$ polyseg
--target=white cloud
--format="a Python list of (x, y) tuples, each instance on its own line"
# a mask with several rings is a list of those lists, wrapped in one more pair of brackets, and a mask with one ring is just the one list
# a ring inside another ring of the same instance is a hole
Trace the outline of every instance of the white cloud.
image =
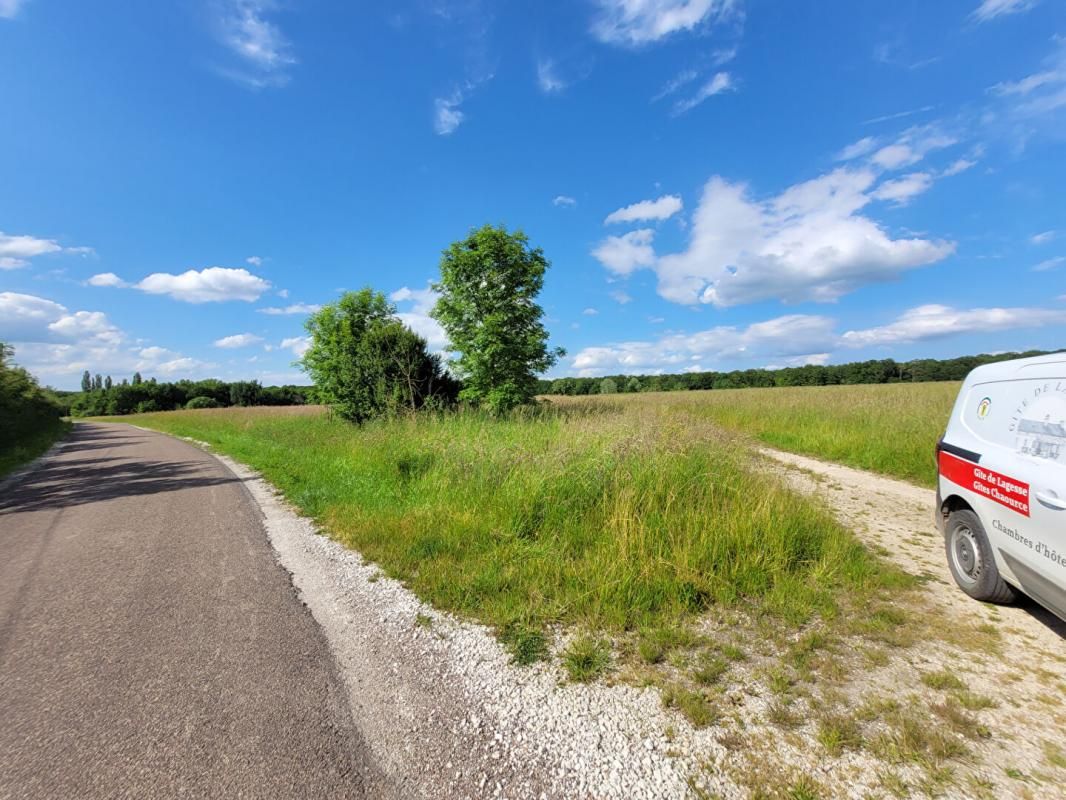
[[(910, 109), (874, 117), (863, 121), (863, 125), (872, 125), (908, 117), (916, 114), (925, 113), (933, 110), (936, 106), (927, 105), (919, 108)], [(909, 65), (908, 69), (914, 69), (934, 62), (940, 59), (929, 59), (924, 61)]]
[(43, 255), (62, 252), (70, 254), (91, 255), (94, 251), (90, 247), (63, 247), (56, 241), (52, 239), (45, 239), (27, 235), (9, 235), (0, 231), (0, 270), (8, 270), (21, 268), (27, 266), (32, 258)]
[(262, 337), (249, 333), (243, 333), (224, 337), (214, 341), (214, 346), (219, 348), (228, 349), (233, 349), (245, 347), (257, 344), (263, 341)]
[(298, 357), (302, 357), (310, 347), (311, 341), (309, 336), (300, 336), (283, 339), (280, 345), (281, 349), (289, 349), (292, 353)]
[(568, 84), (559, 76), (555, 62), (550, 59), (543, 59), (538, 61), (537, 66), (537, 81), (540, 91), (546, 94), (551, 94), (560, 92), (567, 88)]
[(658, 41), (676, 32), (690, 31), (702, 25), (726, 20), (738, 10), (739, 3), (734, 0), (599, 0), (600, 11), (592, 26), (593, 34), (602, 41), (613, 44), (637, 46)]
[(449, 96), (435, 99), (434, 131), (439, 135), (448, 135), (454, 132), (462, 122), (465, 116), (459, 107), (463, 99), (462, 93), (456, 92)]
[(861, 139), (844, 148), (835, 158), (839, 161), (847, 161), (867, 155), (873, 151), (877, 145), (876, 138), (868, 136)]
[(576, 199), (570, 196), (564, 195), (557, 195), (552, 201), (554, 206), (572, 207), (577, 205)]
[(282, 307), (268, 307), (257, 309), (258, 313), (270, 315), (304, 315), (314, 313), (320, 310), (322, 306), (317, 304), (297, 303)]
[(590, 316), (594, 316), (599, 314), (599, 312), (596, 308), (588, 307), (582, 311), (582, 315)]
[(901, 344), (961, 334), (1042, 327), (1048, 325), (1066, 324), (1066, 311), (1032, 308), (981, 308), (961, 310), (942, 305), (930, 304), (908, 310), (894, 322), (887, 325), (863, 330), (847, 331), (841, 338), (841, 344), (850, 347), (860, 347)]
[(1014, 82), (1001, 82), (991, 87), (990, 91), (997, 95), (1004, 96), (1018, 95), (1026, 96), (1042, 88), (1066, 81), (1066, 75), (1058, 70), (1049, 70), (1040, 73), (1036, 73)]
[(397, 315), (402, 322), (425, 339), (430, 350), (441, 352), (448, 344), (447, 334), (436, 320), (429, 316), (439, 297), (438, 293), (428, 286), (423, 289), (414, 289), (404, 286), (390, 294), (389, 299), (394, 303), (407, 305), (406, 310), (398, 311)]
[(1034, 235), (1030, 238), (1030, 242), (1035, 245), (1040, 245), (1045, 244), (1053, 240), (1057, 235), (1055, 230), (1049, 230)]
[(288, 289), (280, 289), (275, 293), (279, 298), (286, 299), (289, 297), (290, 293)]
[(652, 245), (655, 231), (651, 229), (639, 229), (620, 236), (610, 236), (605, 239), (592, 251), (592, 255), (609, 269), (617, 274), (626, 275), (641, 267), (651, 267), (655, 262), (655, 255)]
[(1001, 16), (1028, 11), (1036, 5), (1039, 0), (982, 0), (979, 6), (972, 12), (972, 16), (979, 22), (985, 22)]
[(96, 287), (105, 287), (124, 288), (130, 285), (114, 273), (108, 272), (94, 275), (87, 280), (88, 285)]
[(977, 163), (975, 160), (964, 158), (959, 158), (941, 172), (941, 176), (946, 177), (954, 176), (972, 168)]
[(219, 267), (211, 267), (201, 270), (189, 270), (179, 275), (167, 273), (153, 273), (142, 280), (133, 287), (146, 293), (167, 295), (176, 300), (191, 303), (220, 302), (234, 300), (253, 302), (272, 287), (270, 282), (252, 274), (243, 268), (236, 269)]
[(25, 0), (0, 0), (0, 18), (13, 19), (18, 13)]
[(899, 206), (908, 204), (912, 198), (926, 191), (932, 186), (933, 180), (931, 175), (926, 172), (915, 172), (894, 180), (884, 181), (869, 195), (880, 200), (890, 201)]
[(609, 295), (611, 298), (621, 305), (625, 305), (633, 301), (633, 298), (626, 292), (622, 290), (613, 290)]
[(659, 278), (658, 294), (671, 301), (688, 304), (702, 302), (724, 307), (776, 298), (785, 302), (832, 301), (862, 285), (896, 279), (903, 271), (938, 261), (955, 251), (952, 243), (915, 238), (894, 240), (878, 223), (857, 213), (871, 201), (870, 191), (877, 177), (872, 171), (842, 168), (792, 187), (766, 200), (750, 200), (746, 187), (715, 176), (708, 181), (694, 218), (687, 250), (655, 259), (649, 236), (627, 248), (606, 249), (614, 262), (606, 265), (622, 275), (641, 266), (653, 266)]
[(941, 132), (933, 126), (919, 126), (908, 129), (894, 142), (877, 150), (870, 159), (873, 164), (882, 169), (891, 170), (916, 164), (931, 152), (948, 147), (957, 143), (957, 139)]
[(735, 59), (739, 52), (739, 47), (735, 45), (730, 47), (717, 49), (712, 54), (712, 62), (714, 66), (718, 67), (730, 62)]
[(1031, 269), (1037, 272), (1049, 271), (1055, 269), (1066, 262), (1066, 257), (1061, 256), (1043, 260)]
[(0, 295), (0, 341), (42, 343), (76, 341), (90, 341), (100, 344), (115, 345), (124, 338), (118, 328), (112, 324), (102, 312), (84, 311), (71, 312), (61, 304), (36, 296), (3, 291)]
[(616, 210), (605, 218), (604, 224), (625, 223), (638, 221), (665, 220), (682, 210), (683, 206), (681, 198), (675, 195), (665, 195), (657, 199), (641, 201)]
[(246, 263), (252, 266), (257, 267), (261, 266), (264, 260), (261, 256), (252, 256), (246, 258)]
[(284, 85), (289, 82), (288, 68), (297, 63), (291, 52), (291, 45), (278, 26), (267, 19), (266, 15), (275, 10), (276, 4), (270, 0), (226, 0), (218, 6), (220, 12), (216, 20), (216, 32), (221, 43), (237, 56), (240, 66), (236, 68), (224, 68), (219, 70), (223, 75), (252, 88), (261, 88)]
[(1066, 35), (1052, 35), (1053, 51), (1042, 60), (1043, 70), (1012, 82), (1002, 82), (990, 87), (989, 92), (998, 98), (998, 102), (985, 112), (983, 119), (988, 127), (1008, 138), (1017, 152), (1023, 151), (1029, 138), (1041, 133), (1056, 140), (1062, 140), (1066, 113)]
[(653, 341), (631, 341), (611, 345), (585, 348), (573, 356), (572, 367), (579, 375), (588, 376), (623, 372), (635, 373), (677, 372), (685, 369), (700, 370), (703, 365), (746, 358), (804, 357), (830, 349), (836, 342), (832, 318), (808, 315), (788, 315), (740, 328), (733, 326), (721, 326), (691, 334), (670, 334)]
[(676, 116), (686, 113), (711, 97), (733, 89), (735, 84), (729, 72), (719, 72), (704, 84), (693, 96), (676, 102), (671, 113)]
[(652, 98), (652, 102), (655, 102), (673, 94), (699, 77), (699, 72), (694, 69), (687, 69), (680, 72), (664, 85), (662, 89)]

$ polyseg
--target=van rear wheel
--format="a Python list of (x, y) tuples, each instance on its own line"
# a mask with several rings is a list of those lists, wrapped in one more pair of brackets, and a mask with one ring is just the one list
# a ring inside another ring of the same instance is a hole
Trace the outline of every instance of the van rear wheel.
[(957, 585), (970, 596), (981, 601), (996, 603), (1009, 603), (1015, 599), (1015, 590), (1001, 578), (995, 563), (991, 546), (978, 516), (970, 509), (951, 511), (945, 531), (945, 542), (948, 564)]

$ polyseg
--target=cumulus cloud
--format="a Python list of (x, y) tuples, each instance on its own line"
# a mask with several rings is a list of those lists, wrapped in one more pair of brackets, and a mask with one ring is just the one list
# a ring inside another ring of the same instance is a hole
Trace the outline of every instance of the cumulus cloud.
[(47, 299), (31, 295), (3, 291), (0, 295), (0, 341), (11, 342), (32, 342), (39, 343), (73, 341), (91, 341), (111, 345), (119, 343), (124, 337), (102, 312), (88, 311), (70, 312), (65, 306)]
[(610, 345), (584, 348), (572, 359), (572, 369), (583, 377), (614, 373), (649, 373), (704, 369), (719, 362), (751, 358), (772, 358), (820, 354), (832, 348), (836, 341), (831, 318), (811, 315), (788, 315), (743, 327), (721, 326), (691, 334), (670, 334), (653, 341), (631, 341)]
[(259, 256), (254, 256), (254, 255), (246, 258), (246, 263), (252, 266), (257, 267), (261, 266), (263, 262), (263, 258)]
[(577, 205), (576, 199), (570, 196), (564, 195), (557, 195), (552, 202), (554, 206), (560, 207), (572, 207)]
[(647, 239), (639, 260), (620, 261), (621, 269), (608, 265), (613, 271), (624, 273), (640, 266), (653, 266), (659, 278), (658, 294), (671, 301), (690, 304), (698, 302), (729, 306), (776, 298), (786, 302), (832, 301), (862, 285), (894, 279), (907, 270), (943, 259), (955, 250), (952, 243), (917, 238), (893, 239), (876, 221), (857, 213), (872, 200), (869, 193), (877, 179), (873, 171), (842, 168), (812, 180), (798, 184), (764, 201), (750, 199), (746, 187), (715, 176), (708, 181), (694, 216), (688, 247), (682, 252), (656, 258)]
[(320, 310), (322, 306), (318, 304), (296, 303), (283, 307), (266, 307), (257, 309), (258, 313), (276, 316), (281, 315), (304, 315), (314, 313)]
[(633, 298), (626, 292), (622, 290), (613, 290), (609, 295), (611, 298), (621, 305), (625, 305), (633, 301)]
[(96, 287), (103, 287), (124, 288), (130, 285), (114, 273), (108, 272), (94, 275), (87, 280), (88, 285)]
[(656, 42), (677, 32), (691, 31), (702, 26), (726, 21), (739, 11), (739, 3), (735, 0), (598, 0), (599, 12), (593, 22), (592, 31), (597, 38), (606, 43), (628, 46), (638, 46)]
[(639, 221), (665, 220), (677, 213), (684, 207), (681, 198), (675, 195), (665, 195), (657, 199), (641, 201), (616, 210), (605, 218), (604, 224), (625, 223)]
[(166, 295), (183, 302), (193, 303), (220, 302), (235, 300), (253, 302), (272, 287), (270, 282), (252, 274), (243, 268), (208, 267), (202, 270), (189, 270), (179, 275), (167, 273), (152, 273), (133, 287), (149, 294)]
[(888, 201), (900, 206), (908, 204), (914, 197), (926, 191), (932, 186), (933, 180), (932, 176), (926, 172), (915, 172), (894, 180), (884, 181), (870, 195), (876, 199)]
[(220, 338), (213, 343), (215, 347), (226, 349), (235, 349), (250, 346), (259, 343), (263, 341), (262, 337), (249, 333), (241, 333)]
[(27, 266), (32, 258), (43, 255), (62, 252), (72, 254), (78, 254), (85, 255), (94, 253), (91, 247), (63, 247), (55, 239), (46, 239), (28, 235), (9, 235), (0, 231), (0, 270), (18, 269)]
[(943, 133), (931, 126), (923, 126), (907, 129), (896, 141), (882, 147), (873, 154), (870, 160), (874, 165), (887, 170), (893, 170), (913, 165), (924, 159), (931, 152), (956, 144), (958, 140), (954, 137)]
[(389, 300), (404, 307), (397, 314), (402, 322), (425, 339), (430, 349), (434, 351), (443, 351), (448, 345), (448, 337), (444, 330), (436, 320), (429, 316), (439, 297), (438, 293), (428, 286), (423, 289), (414, 289), (404, 286), (390, 294)]
[(910, 309), (889, 325), (860, 330), (847, 331), (841, 338), (841, 344), (848, 347), (864, 347), (878, 345), (896, 345), (962, 334), (1020, 329), (1066, 324), (1066, 310), (1056, 310), (1036, 308), (981, 308), (962, 310), (943, 305), (931, 304)]
[(289, 350), (298, 357), (302, 357), (310, 347), (311, 341), (309, 336), (299, 336), (283, 339), (280, 345), (281, 348)]
[(594, 316), (599, 314), (599, 312), (596, 308), (590, 307), (586, 307), (582, 312), (583, 315), (590, 316)]
[(620, 236), (610, 236), (603, 240), (592, 252), (593, 256), (614, 273), (621, 275), (627, 275), (639, 268), (652, 266), (655, 262), (655, 254), (652, 244), (655, 232), (651, 229), (639, 229)]
[(1028, 11), (1036, 5), (1039, 0), (983, 0), (980, 4), (972, 13), (973, 18), (979, 22), (985, 22), (999, 17)]
[(689, 111), (715, 95), (734, 89), (734, 82), (729, 72), (719, 72), (702, 85), (698, 91), (690, 97), (680, 100), (674, 104), (672, 111), (674, 116), (679, 116)]
[(241, 84), (255, 89), (282, 86), (289, 82), (289, 68), (298, 62), (291, 52), (291, 45), (278, 26), (266, 17), (276, 9), (276, 4), (270, 0), (226, 0), (215, 7), (220, 10), (215, 22), (216, 34), (220, 42), (236, 56), (238, 66), (221, 68), (219, 72)]

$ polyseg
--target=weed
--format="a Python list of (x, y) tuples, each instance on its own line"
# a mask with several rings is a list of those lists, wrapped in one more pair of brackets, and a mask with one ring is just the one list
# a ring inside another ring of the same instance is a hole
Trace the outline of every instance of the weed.
[(988, 728), (981, 724), (973, 715), (968, 712), (956, 700), (950, 699), (943, 703), (934, 704), (930, 707), (934, 714), (947, 724), (950, 729), (970, 739), (986, 739), (992, 735)]
[(779, 699), (774, 701), (768, 706), (767, 713), (767, 719), (773, 724), (786, 729), (791, 729), (796, 728), (803, 724), (803, 720), (794, 709), (792, 703)]
[(677, 708), (695, 728), (704, 728), (716, 722), (719, 717), (718, 709), (709, 699), (704, 692), (677, 686), (670, 686), (665, 689), (662, 695), (662, 703), (669, 708)]
[(693, 672), (693, 677), (696, 682), (702, 685), (710, 685), (716, 683), (728, 671), (729, 667), (727, 663), (721, 658), (707, 658), (705, 657)]
[(965, 689), (961, 689), (953, 693), (953, 695), (962, 707), (971, 711), (976, 711), (998, 707), (999, 703), (994, 699), (984, 695), (977, 694)]
[(415, 615), (415, 625), (425, 629), (431, 628), (433, 624), (433, 618), (420, 612)]
[(861, 749), (863, 742), (863, 735), (857, 720), (853, 717), (839, 714), (831, 714), (822, 717), (818, 722), (817, 739), (831, 756), (839, 756), (846, 750), (856, 750)]
[(511, 654), (514, 663), (520, 665), (528, 665), (548, 657), (548, 644), (543, 632), (537, 628), (523, 623), (511, 623), (502, 630), (500, 638)]
[(606, 669), (610, 661), (610, 646), (604, 641), (587, 635), (583, 635), (574, 639), (562, 654), (564, 665), (571, 681), (587, 683), (599, 677)]
[(922, 674), (921, 679), (922, 683), (931, 688), (941, 690), (965, 690), (965, 684), (953, 673), (947, 670), (940, 670), (942, 671)]

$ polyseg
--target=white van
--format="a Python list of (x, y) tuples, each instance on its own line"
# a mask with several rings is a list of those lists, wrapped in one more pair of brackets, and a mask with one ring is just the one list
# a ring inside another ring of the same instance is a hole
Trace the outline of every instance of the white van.
[(936, 447), (939, 472), (936, 520), (945, 537), (948, 564), (959, 588), (980, 601), (1009, 602), (1018, 589), (1066, 620), (1066, 352), (981, 366), (969, 373), (960, 391), (944, 436)]

